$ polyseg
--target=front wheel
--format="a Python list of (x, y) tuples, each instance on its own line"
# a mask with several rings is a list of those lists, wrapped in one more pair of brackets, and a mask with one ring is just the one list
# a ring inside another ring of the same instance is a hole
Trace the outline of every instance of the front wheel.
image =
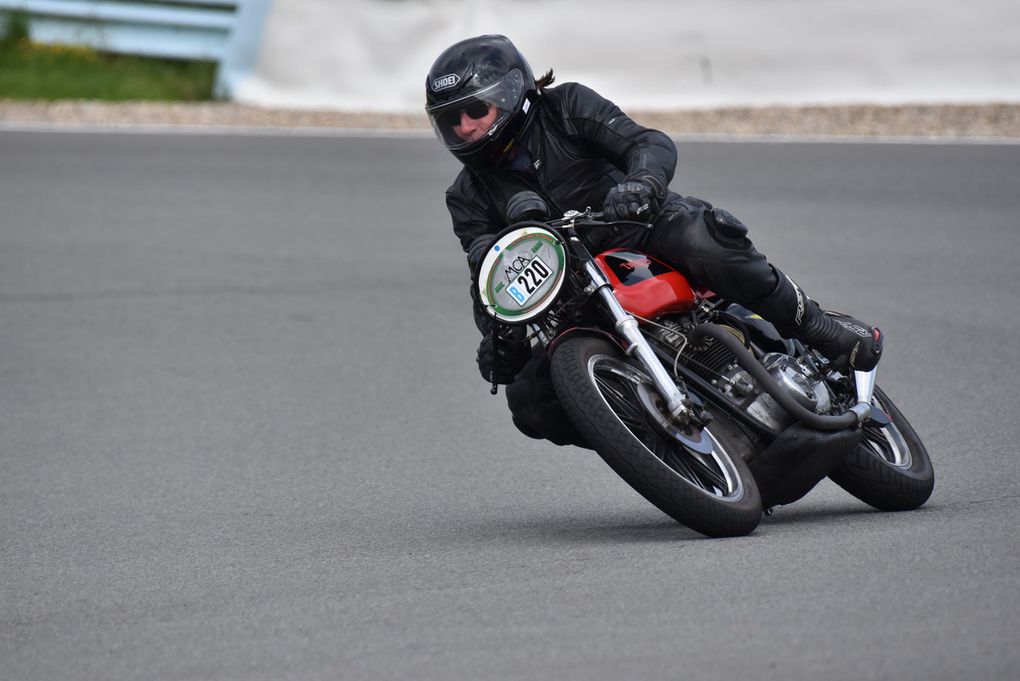
[(921, 440), (907, 420), (884, 392), (876, 387), (872, 404), (879, 410), (879, 418), (866, 422), (862, 428), (864, 436), (862, 442), (830, 476), (833, 481), (855, 497), (880, 510), (889, 511), (914, 510), (926, 502), (934, 489), (934, 472), (928, 453)]
[(577, 336), (563, 341), (554, 351), (551, 361), (551, 375), (558, 398), (574, 425), (616, 473), (655, 506), (679, 522), (705, 535), (717, 537), (746, 535), (753, 531), (761, 521), (762, 509), (758, 488), (734, 441), (718, 425), (710, 425), (697, 434), (712, 444), (704, 454), (682, 445), (649, 409), (649, 394), (661, 401), (646, 373), (625, 360), (619, 348), (603, 339), (589, 336)]

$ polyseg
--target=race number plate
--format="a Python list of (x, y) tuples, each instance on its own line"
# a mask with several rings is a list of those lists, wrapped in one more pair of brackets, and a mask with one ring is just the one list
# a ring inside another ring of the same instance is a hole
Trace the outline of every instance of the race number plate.
[(536, 255), (528, 264), (514, 282), (506, 288), (519, 304), (524, 305), (540, 288), (543, 283), (550, 277), (552, 273), (548, 266)]
[(480, 299), (488, 313), (500, 321), (511, 324), (527, 322), (545, 312), (555, 301), (564, 280), (566, 261), (564, 246), (559, 236), (544, 228), (533, 226), (514, 229), (502, 235), (490, 248), (483, 259), (479, 272), (478, 285)]

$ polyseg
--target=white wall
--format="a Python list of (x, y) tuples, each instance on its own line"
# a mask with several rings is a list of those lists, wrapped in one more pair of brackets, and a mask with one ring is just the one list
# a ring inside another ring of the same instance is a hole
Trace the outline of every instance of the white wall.
[(393, 111), (421, 111), (425, 73), (443, 48), (464, 37), (493, 31), (507, 35), (524, 51), (536, 74), (554, 66), (559, 81), (577, 80), (588, 84), (626, 108), (658, 108), (772, 104), (1020, 101), (1020, 0), (581, 0), (274, 0), (254, 72), (234, 85), (236, 99), (262, 105)]

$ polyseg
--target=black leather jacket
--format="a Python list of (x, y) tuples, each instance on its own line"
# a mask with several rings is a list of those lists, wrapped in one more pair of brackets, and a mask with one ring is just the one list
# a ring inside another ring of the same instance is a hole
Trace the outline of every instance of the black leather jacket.
[[(607, 192), (617, 184), (629, 179), (641, 179), (652, 185), (660, 199), (665, 199), (676, 166), (676, 147), (666, 134), (638, 125), (611, 102), (585, 86), (574, 83), (567, 83), (545, 91), (539, 99), (539, 108), (522, 142), (500, 166), (490, 171), (477, 173), (464, 167), (445, 196), (453, 221), (454, 231), (472, 264), (488, 245), (491, 238), (506, 226), (505, 213), (507, 201), (517, 192), (531, 189), (543, 196), (555, 217), (567, 210), (601, 209)], [(586, 230), (582, 236), (591, 250), (599, 251), (614, 247), (642, 247), (648, 230), (624, 227)]]

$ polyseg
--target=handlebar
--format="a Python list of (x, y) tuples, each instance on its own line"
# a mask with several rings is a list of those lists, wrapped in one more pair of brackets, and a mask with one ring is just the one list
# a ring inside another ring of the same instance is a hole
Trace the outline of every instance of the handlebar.
[[(562, 218), (548, 222), (547, 225), (554, 228), (567, 226), (578, 227), (589, 227), (623, 225), (638, 226), (648, 229), (653, 227), (652, 223), (624, 220), (605, 220), (606, 213), (593, 211), (588, 207), (584, 212), (573, 210), (567, 211)], [(647, 212), (650, 208), (649, 204), (644, 204), (638, 209), (638, 213)]]

